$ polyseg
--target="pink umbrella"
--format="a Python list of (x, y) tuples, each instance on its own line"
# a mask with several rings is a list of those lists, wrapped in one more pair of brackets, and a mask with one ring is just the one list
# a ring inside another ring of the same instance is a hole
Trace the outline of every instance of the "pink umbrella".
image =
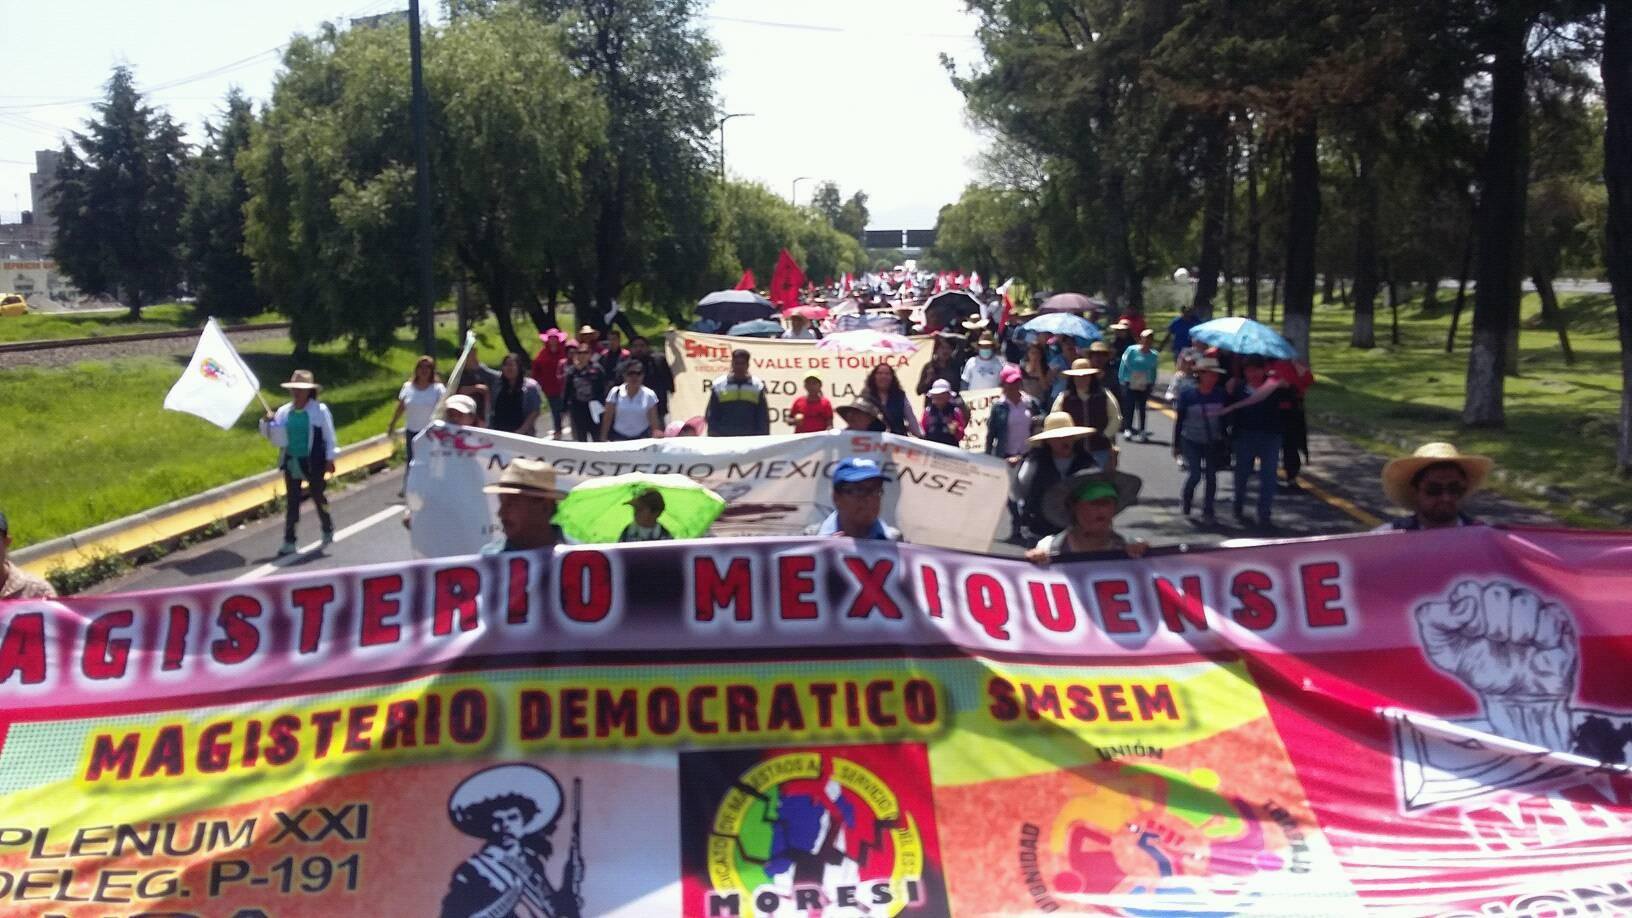
[(805, 305), (783, 311), (785, 316), (801, 316), (812, 321), (818, 321), (828, 317), (829, 312), (826, 308), (812, 305)]
[(906, 336), (865, 328), (831, 334), (817, 342), (817, 348), (821, 350), (860, 353), (910, 354), (920, 346)]

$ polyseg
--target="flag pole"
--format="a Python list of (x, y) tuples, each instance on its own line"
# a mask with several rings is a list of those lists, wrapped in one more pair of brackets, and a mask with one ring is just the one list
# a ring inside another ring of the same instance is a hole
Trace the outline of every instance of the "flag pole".
[[(450, 381), (460, 379), (468, 357), (476, 344), (476, 336), (473, 330), (467, 330), (462, 352), (448, 378)], [(445, 402), (454, 393), (451, 389), (445, 389), (443, 396), (436, 405), (433, 411), (433, 418), (439, 420), (443, 418)]]

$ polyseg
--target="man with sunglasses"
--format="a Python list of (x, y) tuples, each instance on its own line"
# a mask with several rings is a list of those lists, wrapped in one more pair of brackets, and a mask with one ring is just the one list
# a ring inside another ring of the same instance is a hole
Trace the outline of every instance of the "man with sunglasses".
[(813, 531), (816, 536), (845, 536), (858, 539), (902, 541), (902, 533), (880, 519), (887, 477), (877, 461), (861, 458), (846, 458), (835, 465), (832, 474), (834, 511)]
[(658, 416), (658, 398), (652, 390), (644, 385), (644, 367), (638, 360), (627, 359), (619, 366), (624, 385), (613, 387), (607, 395), (601, 421), (602, 441), (626, 441), (661, 436), (661, 426)]
[(1375, 531), (1409, 531), (1479, 525), (1478, 521), (1461, 510), (1462, 502), (1482, 487), (1494, 464), (1489, 457), (1461, 454), (1453, 444), (1437, 442), (1419, 447), (1412, 456), (1393, 460), (1385, 465), (1382, 475), (1382, 485), (1386, 496), (1397, 505), (1411, 511), (1411, 515), (1396, 519), (1382, 525)]

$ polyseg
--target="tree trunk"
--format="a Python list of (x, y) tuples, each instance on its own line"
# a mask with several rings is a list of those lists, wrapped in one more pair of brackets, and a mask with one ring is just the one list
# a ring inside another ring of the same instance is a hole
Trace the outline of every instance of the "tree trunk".
[(1523, 294), (1522, 288), (1523, 276), (1521, 272), (1519, 295), (1507, 317), (1507, 335), (1504, 342), (1504, 353), (1503, 370), (1506, 376), (1517, 378), (1523, 374), (1520, 363), (1521, 317)]
[(1247, 184), (1248, 232), (1246, 258), (1246, 310), (1248, 318), (1256, 321), (1258, 317), (1261, 229), (1259, 209), (1256, 156), (1257, 146), (1255, 139), (1248, 144), (1246, 164)]
[(1469, 426), (1500, 427), (1505, 425), (1504, 401), (1508, 335), (1519, 306), (1523, 271), (1523, 233), (1527, 190), (1526, 61), (1527, 42), (1531, 27), (1528, 18), (1510, 3), (1495, 26), (1499, 35), (1492, 67), (1491, 116), (1480, 193), (1480, 216), (1476, 223), (1484, 231), (1479, 246), (1471, 349), (1468, 364), (1463, 422)]
[(1131, 249), (1124, 196), (1124, 176), (1116, 166), (1107, 164), (1101, 167), (1101, 184), (1103, 196), (1100, 202), (1105, 219), (1104, 230), (1108, 258), (1106, 284), (1106, 292), (1111, 308), (1120, 308), (1129, 297), (1136, 266)]
[(1329, 271), (1324, 273), (1322, 280), (1322, 284), (1321, 305), (1332, 305), (1336, 300), (1337, 275), (1335, 271)]
[(1464, 246), (1458, 278), (1458, 287), (1446, 341), (1445, 352), (1449, 354), (1453, 353), (1458, 325), (1463, 311), (1467, 286), (1473, 262), (1475, 234), (1470, 226)]
[(1359, 140), (1357, 185), (1358, 203), (1355, 228), (1355, 271), (1353, 291), (1353, 327), (1350, 347), (1361, 349), (1375, 348), (1375, 302), (1379, 279), (1377, 236), (1380, 202), (1377, 184), (1375, 150), (1369, 138)]
[(1235, 287), (1233, 281), (1232, 241), (1235, 233), (1235, 174), (1234, 170), (1237, 154), (1236, 144), (1232, 137), (1228, 144), (1222, 183), (1224, 190), (1224, 210), (1220, 258), (1224, 287), (1224, 295), (1227, 316), (1235, 316)]
[(1541, 304), (1541, 313), (1544, 322), (1555, 330), (1558, 336), (1561, 350), (1567, 366), (1574, 366), (1575, 356), (1569, 340), (1566, 319), (1559, 306), (1557, 296), (1550, 277), (1538, 270), (1532, 272), (1532, 280), (1536, 287)]
[(460, 270), (455, 289), (455, 297), (458, 333), (457, 341), (462, 348), (470, 323), (468, 309), (468, 284), (463, 270)]
[(1604, 146), (1604, 173), (1607, 195), (1607, 214), (1605, 232), (1606, 264), (1616, 308), (1621, 362), (1621, 397), (1616, 464), (1622, 475), (1632, 476), (1632, 6), (1612, 1), (1606, 5), (1601, 73), (1607, 118)]
[(507, 352), (524, 355), (530, 360), (531, 354), (522, 343), (515, 329), (510, 288), (507, 279), (500, 277), (490, 277), (484, 285), (492, 312), (497, 322)]
[(1283, 333), (1303, 362), (1308, 363), (1315, 281), (1316, 238), (1320, 209), (1320, 199), (1317, 125), (1312, 118), (1301, 124), (1291, 140), (1290, 188), (1287, 230), (1286, 285)]
[(1390, 270), (1386, 284), (1389, 306), (1391, 314), (1391, 344), (1397, 347), (1400, 343), (1398, 310), (1399, 296), (1397, 281)]
[(1225, 155), (1222, 120), (1212, 118), (1207, 125), (1205, 164), (1205, 191), (1197, 281), (1192, 306), (1203, 321), (1212, 317), (1221, 266), (1225, 202)]
[(1270, 308), (1270, 316), (1269, 320), (1271, 324), (1277, 322), (1276, 312), (1281, 296), (1281, 291), (1283, 286), (1281, 274), (1277, 274), (1274, 278), (1272, 284), (1272, 292)]
[(1350, 288), (1347, 280), (1340, 280), (1338, 286), (1338, 302), (1345, 308), (1350, 308), (1351, 302)]
[(1438, 287), (1440, 279), (1434, 271), (1430, 270), (1429, 276), (1424, 279), (1424, 287), (1422, 298), (1421, 311), (1430, 314), (1436, 312), (1441, 305), (1438, 298)]

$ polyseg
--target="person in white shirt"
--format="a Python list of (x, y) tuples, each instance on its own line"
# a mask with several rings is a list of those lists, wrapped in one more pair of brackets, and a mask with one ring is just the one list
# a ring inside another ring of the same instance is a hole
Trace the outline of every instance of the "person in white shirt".
[(787, 327), (779, 338), (791, 340), (813, 340), (819, 337), (807, 317), (797, 314), (792, 314), (786, 317)]
[(278, 552), (280, 556), (292, 554), (297, 550), (296, 531), (299, 519), (299, 506), (303, 496), (302, 481), (318, 513), (322, 532), (322, 544), (326, 546), (333, 543), (333, 523), (325, 493), (325, 475), (334, 473), (338, 449), (333, 418), (328, 408), (316, 398), (320, 388), (309, 370), (294, 370), (290, 381), (281, 385), (291, 392), (292, 401), (265, 415), (260, 422), (260, 433), (280, 449), (278, 464), (283, 476), (287, 493), (284, 541)]
[(613, 388), (607, 396), (601, 422), (602, 441), (622, 441), (640, 439), (662, 435), (657, 410), (658, 398), (651, 389), (643, 385), (644, 367), (639, 361), (630, 359), (620, 366), (624, 384)]
[(999, 388), (1004, 361), (996, 352), (996, 344), (990, 333), (983, 333), (977, 341), (977, 352), (965, 362), (961, 375), (962, 383), (962, 391), (967, 392)]
[(388, 437), (393, 433), (399, 420), (406, 418), (404, 426), (407, 462), (410, 466), (413, 460), (414, 440), (417, 434), (431, 423), (436, 406), (443, 400), (446, 388), (440, 381), (436, 372), (434, 359), (427, 355), (418, 358), (411, 379), (405, 382), (399, 392), (396, 408), (388, 424), (386, 433)]

